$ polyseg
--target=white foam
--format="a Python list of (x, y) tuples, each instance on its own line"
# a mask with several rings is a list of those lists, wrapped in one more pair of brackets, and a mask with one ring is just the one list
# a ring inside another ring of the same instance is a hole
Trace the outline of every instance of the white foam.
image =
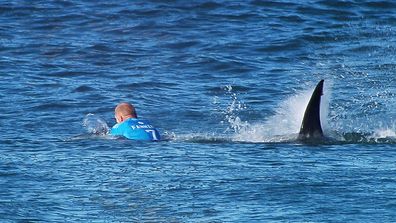
[(389, 128), (385, 129), (379, 129), (375, 130), (373, 134), (372, 134), (370, 138), (378, 139), (391, 138), (396, 138), (396, 133), (394, 129), (390, 129)]

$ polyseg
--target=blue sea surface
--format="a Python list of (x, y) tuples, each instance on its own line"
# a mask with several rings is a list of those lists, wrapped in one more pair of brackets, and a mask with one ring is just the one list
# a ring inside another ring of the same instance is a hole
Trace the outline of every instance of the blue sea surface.
[[(278, 0), (251, 0), (241, 1), (211, 0), (86, 1), (74, 0), (33, 1), (14, 0), (0, 2), (0, 207), (0, 222), (396, 222), (396, 2), (380, 0), (306, 0), (300, 1)], [(115, 124), (113, 107), (124, 101), (134, 104), (140, 117), (150, 120), (160, 131), (164, 140), (157, 142), (143, 142), (113, 138), (105, 134), (105, 129)], [(306, 104), (315, 85), (321, 79), (326, 80), (321, 113), (324, 132), (331, 140), (305, 143), (296, 140)]]

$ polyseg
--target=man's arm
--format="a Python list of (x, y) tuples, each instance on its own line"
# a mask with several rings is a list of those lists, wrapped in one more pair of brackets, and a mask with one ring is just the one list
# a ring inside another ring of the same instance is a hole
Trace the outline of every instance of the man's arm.
[(119, 129), (119, 124), (117, 124), (113, 126), (110, 131), (110, 135), (114, 135), (114, 136), (118, 135), (122, 135), (122, 132), (120, 127)]

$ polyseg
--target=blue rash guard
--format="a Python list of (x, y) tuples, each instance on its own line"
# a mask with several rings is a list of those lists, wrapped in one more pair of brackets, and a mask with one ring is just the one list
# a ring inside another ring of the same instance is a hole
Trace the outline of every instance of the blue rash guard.
[(117, 124), (113, 126), (110, 132), (111, 135), (118, 136), (123, 136), (129, 139), (137, 140), (141, 140), (156, 141), (160, 140), (160, 135), (158, 131), (150, 124), (148, 120), (138, 119), (134, 118), (130, 118), (122, 122)]

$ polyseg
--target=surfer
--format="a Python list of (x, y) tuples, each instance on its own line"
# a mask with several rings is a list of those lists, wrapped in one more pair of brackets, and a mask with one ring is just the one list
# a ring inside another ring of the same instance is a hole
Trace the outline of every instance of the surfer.
[(160, 140), (160, 135), (156, 128), (153, 127), (148, 120), (138, 119), (136, 111), (133, 105), (129, 103), (124, 102), (117, 105), (115, 109), (115, 117), (117, 124), (114, 125), (110, 131), (110, 134), (116, 136), (123, 136), (129, 139), (137, 140), (141, 140), (156, 141)]

